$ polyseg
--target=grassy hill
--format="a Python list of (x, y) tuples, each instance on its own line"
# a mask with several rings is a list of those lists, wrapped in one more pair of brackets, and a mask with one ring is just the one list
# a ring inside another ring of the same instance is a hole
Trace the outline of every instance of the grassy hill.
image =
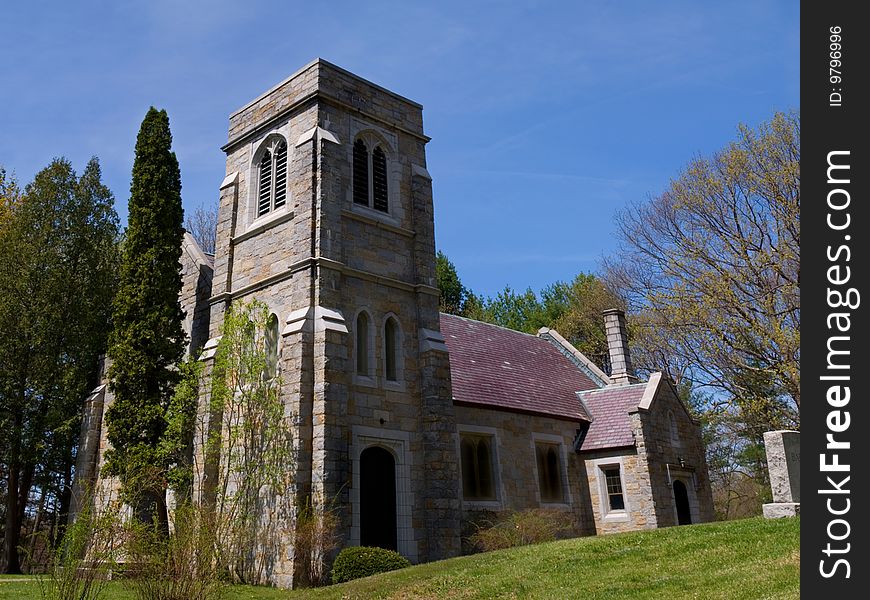
[(452, 599), (515, 598), (568, 599), (701, 598), (706, 599), (799, 598), (800, 519), (766, 520), (759, 518), (744, 520), (597, 537), (580, 538), (441, 561), (325, 588), (292, 592), (287, 600), (377, 598), (404, 599)]
[[(771, 521), (758, 518), (745, 520), (568, 540), (440, 561), (325, 588), (284, 592), (278, 590), (234, 587), (227, 599), (268, 600), (282, 598), (287, 600), (332, 599), (466, 599), (501, 598), (581, 599), (699, 598), (708, 599), (799, 598), (800, 518)], [(0, 598), (40, 598), (38, 584), (14, 582), (0, 583)], [(127, 598), (119, 584), (113, 583), (106, 598)]]

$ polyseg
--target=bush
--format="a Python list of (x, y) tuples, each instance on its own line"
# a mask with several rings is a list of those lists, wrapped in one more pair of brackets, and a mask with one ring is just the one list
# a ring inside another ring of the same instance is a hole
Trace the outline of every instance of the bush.
[(482, 525), (476, 525), (477, 531), (471, 536), (470, 541), (476, 549), (487, 551), (552, 541), (570, 529), (569, 514), (564, 512), (550, 509), (530, 509), (525, 511), (508, 513), (495, 523), (487, 521)]
[(315, 498), (309, 498), (304, 508), (297, 515), (295, 534), (295, 552), (301, 557), (307, 569), (307, 584), (314, 586), (324, 585), (328, 576), (326, 569), (329, 555), (340, 546), (340, 538), (338, 534), (339, 518), (334, 510), (320, 502)]
[(127, 546), (128, 558), (133, 571), (127, 582), (134, 592), (138, 600), (218, 600), (225, 592), (225, 585), (221, 578), (214, 529), (214, 515), (208, 510), (193, 504), (183, 504), (174, 511), (172, 534), (167, 534), (159, 523), (142, 523), (134, 520), (128, 524), (129, 540)]
[(405, 557), (394, 551), (375, 547), (350, 547), (342, 550), (338, 555), (333, 565), (332, 578), (332, 583), (341, 583), (368, 576), (403, 568), (411, 566), (409, 562)]

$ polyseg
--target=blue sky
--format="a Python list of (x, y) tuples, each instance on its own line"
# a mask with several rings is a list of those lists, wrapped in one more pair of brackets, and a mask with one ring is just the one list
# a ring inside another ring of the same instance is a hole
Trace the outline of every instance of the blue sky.
[(67, 156), (80, 171), (91, 154), (100, 157), (105, 181), (115, 194), (118, 212), (125, 221), (135, 135), (149, 105), (168, 110), (181, 168), (185, 209), (215, 202), (225, 168), (220, 146), (226, 141), (228, 114), (318, 56), (423, 104), (429, 169), (434, 179), (437, 245), (453, 259), (466, 286), (491, 296), (506, 286), (535, 289), (597, 268), (600, 257), (616, 248), (614, 213), (626, 205), (660, 193), (691, 157), (712, 152), (734, 139), (738, 122), (756, 125), (779, 110), (799, 109), (799, 3), (783, 1), (679, 2), (307, 2), (151, 1), (7, 3), (0, 14), (0, 53), (4, 63), (0, 97), (0, 163), (24, 184), (55, 156)]

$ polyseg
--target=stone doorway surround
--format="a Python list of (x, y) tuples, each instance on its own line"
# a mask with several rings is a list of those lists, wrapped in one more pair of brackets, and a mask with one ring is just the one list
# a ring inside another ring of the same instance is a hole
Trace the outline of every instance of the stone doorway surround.
[(418, 554), (411, 517), (414, 500), (411, 484), (410, 432), (363, 426), (354, 426), (352, 430), (352, 440), (350, 452), (351, 458), (352, 480), (349, 494), (351, 505), (351, 527), (349, 543), (352, 547), (360, 545), (361, 527), (360, 495), (361, 483), (361, 455), (364, 450), (371, 447), (380, 447), (390, 452), (395, 459), (396, 493), (396, 537), (398, 552), (414, 563), (418, 562)]
[(700, 507), (696, 491), (697, 489), (697, 482), (695, 471), (692, 467), (672, 464), (667, 464), (668, 485), (671, 489), (672, 498), (674, 502), (673, 507), (673, 525), (680, 525), (679, 512), (677, 506), (676, 489), (675, 484), (678, 482), (682, 483), (686, 491), (689, 511), (689, 518), (691, 523), (697, 523), (701, 522), (700, 515)]

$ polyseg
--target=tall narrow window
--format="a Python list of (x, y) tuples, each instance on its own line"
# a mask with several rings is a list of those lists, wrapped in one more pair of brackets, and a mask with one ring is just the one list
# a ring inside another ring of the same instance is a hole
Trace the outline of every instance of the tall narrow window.
[(366, 141), (360, 138), (355, 141), (353, 148), (353, 202), (385, 213), (389, 212), (388, 189), (388, 170), (386, 153), (382, 147), (376, 143), (372, 144), (374, 150), (370, 151)]
[(369, 376), (369, 320), (366, 312), (360, 312), (356, 321), (356, 371), (358, 375), (365, 376)]
[(275, 154), (275, 181), (274, 200), (273, 207), (277, 209), (285, 205), (286, 201), (287, 185), (287, 143), (281, 142), (276, 149)]
[(382, 212), (388, 212), (387, 181), (387, 170), (386, 157), (384, 152), (379, 145), (374, 150), (372, 154), (373, 192), (373, 208)]
[(287, 144), (282, 140), (275, 140), (264, 153), (259, 164), (259, 171), (257, 205), (257, 217), (262, 216), (286, 204), (287, 190)]
[(397, 381), (398, 349), (398, 327), (395, 319), (391, 317), (386, 320), (384, 331), (385, 361), (385, 376), (388, 381)]
[(608, 498), (608, 507), (610, 511), (625, 510), (625, 505), (621, 481), (620, 469), (617, 465), (613, 467), (608, 467), (603, 469), (605, 479), (606, 491)]
[(560, 503), (564, 501), (564, 495), (562, 483), (561, 464), (559, 453), (559, 446), (551, 444), (536, 444), (536, 454), (539, 482), (539, 488), (542, 502), (555, 503)]
[(264, 346), (266, 363), (265, 376), (268, 379), (274, 378), (277, 374), (278, 356), (278, 349), (279, 327), (277, 315), (272, 314), (269, 319), (265, 333), (265, 342)]
[(369, 156), (368, 149), (365, 143), (362, 139), (358, 139), (354, 144), (353, 153), (353, 199), (354, 203), (369, 206), (369, 170), (368, 166)]
[(272, 154), (268, 149), (264, 154), (260, 162), (259, 177), (258, 210), (258, 216), (268, 213), (271, 207), (272, 173)]
[(463, 498), (467, 500), (496, 500), (493, 474), (492, 445), (492, 437), (488, 436), (472, 435), (463, 434), (460, 441), (463, 490)]

